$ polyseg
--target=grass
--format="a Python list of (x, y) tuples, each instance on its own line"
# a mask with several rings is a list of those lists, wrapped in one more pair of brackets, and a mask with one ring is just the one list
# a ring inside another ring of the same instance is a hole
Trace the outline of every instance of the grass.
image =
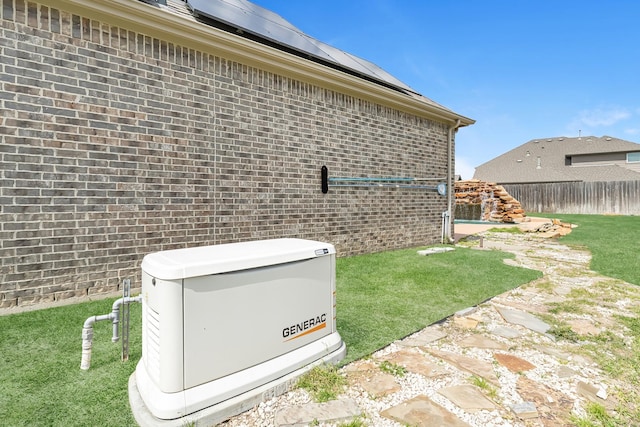
[[(111, 344), (111, 323), (105, 322), (95, 323), (92, 364), (90, 371), (80, 371), (81, 326), (87, 317), (110, 312), (113, 299), (109, 299), (0, 317), (0, 421), (6, 426), (136, 426), (128, 404), (127, 381), (141, 355), (140, 304), (131, 305), (130, 362), (120, 362), (120, 344)], [(338, 329), (349, 348), (345, 363), (366, 356), (392, 342), (446, 317), (456, 311), (479, 303), (495, 295), (540, 277), (539, 272), (506, 266), (501, 260), (511, 256), (500, 252), (458, 248), (454, 251), (421, 257), (412, 249), (338, 259), (337, 272)], [(552, 215), (564, 221), (578, 224), (571, 234), (561, 239), (565, 243), (588, 248), (593, 255), (592, 269), (602, 274), (640, 285), (640, 260), (634, 250), (640, 238), (640, 217), (573, 215)], [(619, 317), (629, 330), (627, 342), (614, 335), (602, 333), (594, 340), (610, 347), (613, 354), (598, 352), (601, 366), (609, 366), (613, 374), (638, 381), (640, 377), (640, 323), (636, 317)], [(593, 408), (585, 422), (603, 425), (611, 422), (599, 414), (598, 408)], [(560, 338), (573, 339), (561, 325), (556, 325)]]
[(577, 427), (615, 427), (619, 426), (621, 427), (626, 424), (620, 423), (614, 418), (608, 414), (604, 406), (596, 403), (588, 403), (585, 411), (586, 413), (584, 417), (571, 416), (570, 421)]
[(564, 324), (555, 322), (555, 324), (553, 320), (546, 319), (551, 325), (550, 329), (547, 332), (548, 334), (553, 336), (559, 340), (565, 340), (571, 342), (578, 342), (580, 339), (579, 335), (569, 326)]
[[(634, 317), (622, 316), (616, 316), (618, 321), (627, 328), (624, 334), (624, 338), (609, 331), (604, 331), (597, 335), (590, 338), (590, 342), (583, 344), (583, 348), (595, 359), (600, 367), (607, 373), (615, 378), (620, 378), (631, 384), (638, 384), (640, 381), (640, 309), (636, 309)], [(602, 349), (607, 349), (607, 351), (602, 351)]]
[(346, 378), (341, 375), (335, 366), (329, 365), (322, 365), (313, 368), (299, 379), (297, 385), (309, 392), (315, 401), (320, 402), (325, 402), (336, 399), (343, 389), (346, 384)]
[(471, 377), (471, 383), (481, 389), (485, 391), (488, 396), (489, 397), (494, 400), (498, 397), (498, 390), (494, 387), (484, 378), (475, 375)]
[(113, 299), (48, 309), (0, 317), (0, 412), (0, 424), (10, 426), (129, 426), (136, 425), (128, 405), (127, 380), (141, 356), (141, 335), (140, 304), (131, 304), (130, 362), (121, 363), (121, 343), (111, 343), (111, 322), (100, 322), (95, 324), (91, 370), (80, 371), (81, 341), (82, 324), (91, 315), (110, 313)]
[(640, 257), (638, 257), (637, 245), (640, 240), (640, 216), (575, 215), (563, 214), (534, 214), (538, 216), (556, 218), (564, 222), (579, 225), (569, 234), (560, 239), (563, 243), (587, 248), (592, 253), (591, 269), (605, 276), (617, 278), (636, 285), (640, 285)]
[[(98, 301), (16, 314), (0, 317), (0, 424), (10, 426), (136, 426), (128, 404), (127, 381), (141, 355), (141, 333), (140, 304), (132, 304), (131, 310), (130, 361), (120, 362), (121, 345), (111, 343), (111, 322), (99, 322), (94, 325), (93, 355), (91, 370), (80, 371), (81, 329), (86, 318), (93, 315), (110, 313), (113, 299)], [(363, 357), (458, 310), (477, 304), (497, 294), (540, 277), (540, 272), (507, 266), (502, 260), (510, 254), (459, 248), (454, 251), (421, 257), (412, 249), (337, 259), (337, 291), (338, 329), (348, 348), (347, 362)]]
[(352, 420), (348, 422), (344, 423), (338, 424), (338, 427), (366, 427), (367, 425), (363, 418), (359, 417), (357, 417)]
[(405, 367), (399, 365), (388, 361), (381, 362), (379, 367), (381, 371), (399, 377), (404, 377), (407, 371)]
[(347, 356), (344, 363), (364, 357), (396, 340), (406, 336), (448, 316), (457, 311), (480, 303), (491, 297), (540, 277), (541, 272), (513, 267), (503, 264), (503, 259), (513, 255), (497, 251), (480, 251), (458, 247), (456, 250), (427, 256), (417, 256), (415, 248), (337, 259), (337, 328), (347, 345)]
[[(605, 282), (600, 282), (589, 289), (576, 289), (569, 293), (567, 301), (552, 306), (548, 320), (552, 327), (548, 332), (557, 338), (580, 343), (580, 350), (593, 359), (608, 376), (622, 380), (625, 384), (634, 385), (640, 383), (640, 308), (632, 308), (633, 316), (616, 315), (616, 320), (623, 329), (610, 327), (596, 335), (580, 336), (559, 318), (555, 319), (550, 314), (562, 316), (587, 312), (595, 305), (617, 300), (626, 294), (625, 288), (620, 286), (620, 280), (640, 286), (640, 261), (637, 254), (637, 242), (640, 238), (640, 217), (626, 216), (582, 215), (554, 215), (553, 218), (579, 225), (568, 235), (560, 239), (562, 243), (588, 249), (592, 256), (590, 268), (600, 274), (614, 278)], [(583, 427), (631, 425), (627, 421), (640, 419), (640, 402), (637, 387), (627, 387), (622, 390), (615, 390), (615, 394), (620, 403), (616, 409), (616, 417), (609, 415), (603, 406), (591, 403), (585, 408), (585, 415), (581, 417), (573, 416), (571, 422), (577, 426)]]
[(588, 311), (593, 302), (584, 300), (568, 300), (561, 302), (552, 302), (547, 305), (551, 308), (547, 311), (552, 314), (567, 313), (582, 314)]
[(515, 226), (513, 227), (494, 227), (487, 230), (489, 232), (498, 232), (503, 233), (518, 234), (522, 234), (524, 233), (519, 227)]

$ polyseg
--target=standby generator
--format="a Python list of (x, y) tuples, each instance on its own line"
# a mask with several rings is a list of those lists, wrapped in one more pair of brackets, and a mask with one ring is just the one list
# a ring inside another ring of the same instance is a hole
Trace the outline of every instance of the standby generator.
[(161, 420), (174, 420), (205, 410), (214, 414), (219, 407), (222, 416), (213, 419), (220, 421), (249, 408), (261, 400), (286, 391), (294, 378), (318, 363), (335, 363), (345, 357), (346, 349), (336, 328), (335, 248), (331, 244), (301, 239), (274, 239), (156, 252), (145, 256), (142, 263), (142, 356), (130, 381), (129, 389), (133, 412), (139, 422), (146, 420), (151, 425)]

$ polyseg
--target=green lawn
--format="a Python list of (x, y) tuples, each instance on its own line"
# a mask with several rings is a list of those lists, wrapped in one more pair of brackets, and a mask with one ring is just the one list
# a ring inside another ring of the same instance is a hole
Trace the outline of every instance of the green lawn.
[(127, 381), (141, 355), (141, 333), (140, 304), (131, 304), (130, 362), (121, 363), (121, 343), (111, 343), (111, 322), (100, 322), (95, 324), (91, 370), (80, 371), (81, 335), (83, 323), (88, 316), (110, 313), (113, 299), (109, 299), (0, 317), (0, 425), (7, 426), (123, 426), (136, 425), (131, 414), (128, 403)]
[(591, 269), (603, 275), (623, 280), (636, 285), (640, 285), (640, 216), (588, 215), (548, 214), (532, 214), (531, 216), (540, 216), (559, 219), (564, 222), (572, 223), (579, 225), (571, 233), (561, 239), (563, 243), (587, 248), (592, 255)]
[[(128, 405), (127, 381), (141, 355), (140, 304), (131, 305), (130, 362), (120, 362), (120, 343), (111, 343), (111, 322), (99, 322), (94, 325), (93, 355), (91, 370), (80, 371), (81, 331), (84, 320), (91, 315), (110, 313), (112, 299), (0, 317), (0, 424), (8, 426), (125, 426), (136, 425)], [(462, 309), (479, 303), (497, 294), (539, 277), (539, 272), (506, 266), (501, 260), (510, 255), (495, 251), (481, 251), (459, 248), (452, 252), (421, 257), (412, 249), (337, 259), (337, 297), (338, 329), (348, 347), (347, 362), (362, 357), (392, 342)]]
[(540, 277), (541, 273), (532, 270), (510, 267), (503, 263), (504, 258), (514, 258), (511, 254), (495, 251), (480, 251), (457, 247), (455, 251), (427, 256), (416, 255), (416, 249), (411, 249), (337, 259), (337, 328), (347, 345), (347, 362), (363, 357), (383, 347), (393, 341), (408, 335), (457, 311), (480, 303), (491, 297)]

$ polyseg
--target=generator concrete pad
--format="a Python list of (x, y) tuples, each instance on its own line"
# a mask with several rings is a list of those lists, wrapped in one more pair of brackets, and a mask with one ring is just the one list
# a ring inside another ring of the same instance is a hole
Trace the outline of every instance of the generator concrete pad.
[(285, 393), (293, 388), (298, 383), (298, 378), (317, 366), (324, 364), (335, 364), (344, 358), (346, 354), (346, 346), (343, 342), (338, 349), (314, 362), (277, 379), (222, 402), (176, 419), (166, 420), (154, 416), (146, 406), (138, 389), (135, 372), (129, 377), (128, 386), (129, 401), (134, 418), (140, 427), (183, 427), (187, 425), (195, 427), (207, 427), (221, 423), (236, 415), (249, 410), (262, 402)]

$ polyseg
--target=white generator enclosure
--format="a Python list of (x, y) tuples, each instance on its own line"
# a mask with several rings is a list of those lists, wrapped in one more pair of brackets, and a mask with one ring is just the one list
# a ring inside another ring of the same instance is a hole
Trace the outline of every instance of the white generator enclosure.
[(132, 377), (145, 408), (159, 421), (176, 419), (233, 399), (241, 401), (243, 394), (256, 390), (267, 390), (265, 386), (319, 363), (335, 363), (345, 357), (346, 349), (336, 329), (335, 278), (335, 249), (331, 244), (299, 239), (275, 239), (157, 252), (145, 256), (142, 263), (142, 357)]

